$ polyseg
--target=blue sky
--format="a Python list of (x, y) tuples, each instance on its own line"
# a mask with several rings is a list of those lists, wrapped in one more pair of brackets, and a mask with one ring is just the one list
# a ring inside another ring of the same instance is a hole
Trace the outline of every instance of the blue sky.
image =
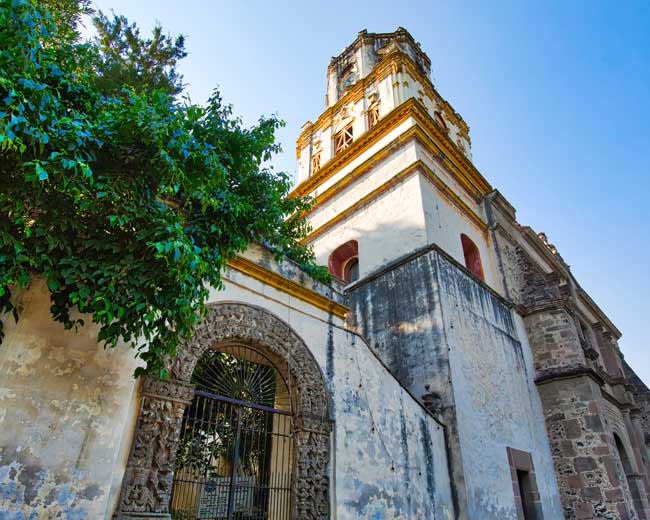
[(246, 122), (252, 123), (262, 114), (278, 114), (288, 125), (278, 134), (285, 150), (274, 162), (276, 168), (295, 173), (295, 140), (305, 120), (314, 120), (324, 109), (326, 68), (332, 55), (339, 54), (363, 28), (373, 32), (393, 31), (400, 25), (409, 30), (431, 58), (434, 84), (470, 125), (474, 163), (492, 185), (500, 190), (517, 209), (518, 222), (547, 233), (584, 287), (624, 334), (620, 344), (625, 357), (650, 387), (650, 364), (646, 326), (650, 279), (648, 275), (650, 165), (650, 1), (607, 2), (587, 1), (384, 2), (323, 2), (168, 0), (97, 0), (96, 7), (125, 15), (147, 30), (158, 20), (168, 32), (186, 34), (189, 56), (180, 67), (193, 100), (201, 103), (216, 86)]

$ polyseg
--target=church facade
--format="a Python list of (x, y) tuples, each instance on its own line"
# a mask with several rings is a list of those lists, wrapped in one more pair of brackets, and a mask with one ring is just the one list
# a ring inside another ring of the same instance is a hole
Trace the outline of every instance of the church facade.
[(362, 33), (328, 66), (326, 108), (316, 121), (306, 123), (297, 141), (299, 176), (294, 195), (314, 198), (307, 217), (313, 229), (306, 240), (334, 277), (330, 286), (312, 280), (288, 259), (279, 264), (263, 246), (253, 245), (224, 272), (224, 289), (211, 292), (209, 313), (169, 366), (170, 379), (131, 378), (138, 361), (126, 347), (104, 352), (91, 325), (76, 333), (50, 321), (48, 292), (38, 279), (19, 298), (23, 317), (17, 325), (8, 319), (0, 360), (0, 518), (237, 519), (470, 519), (475, 520), (650, 519), (649, 391), (624, 361), (617, 344), (620, 332), (582, 288), (548, 238), (517, 222), (515, 209), (473, 166), (468, 125), (432, 85), (429, 57), (404, 28), (391, 33)]

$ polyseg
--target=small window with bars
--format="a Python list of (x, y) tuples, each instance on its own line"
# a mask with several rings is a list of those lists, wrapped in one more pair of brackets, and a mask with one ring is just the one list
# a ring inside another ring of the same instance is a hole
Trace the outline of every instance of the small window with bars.
[(369, 129), (375, 126), (379, 119), (380, 115), (380, 110), (379, 112), (380, 107), (379, 103), (374, 104), (376, 105), (371, 106), (368, 110), (368, 127)]
[(321, 151), (316, 151), (318, 152), (313, 153), (311, 161), (311, 173), (313, 174), (317, 173), (320, 169), (321, 165)]
[(351, 123), (334, 135), (334, 150), (336, 154), (348, 148), (352, 144), (353, 140), (353, 130), (352, 123)]

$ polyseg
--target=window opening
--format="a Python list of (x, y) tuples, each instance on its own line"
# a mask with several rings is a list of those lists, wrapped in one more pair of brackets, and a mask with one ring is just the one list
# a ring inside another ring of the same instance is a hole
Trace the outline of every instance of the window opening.
[(466, 268), (474, 275), (481, 280), (484, 281), (485, 279), (479, 250), (475, 243), (465, 234), (461, 234), (461, 242), (462, 244)]
[(533, 520), (535, 519), (532, 501), (532, 485), (529, 471), (517, 470), (517, 478), (522, 506), (523, 512), (523, 520)]
[(435, 111), (434, 114), (434, 119), (443, 130), (443, 131), (448, 132), (448, 127), (442, 115), (439, 111)]
[(619, 436), (615, 432), (614, 437), (616, 446), (623, 469), (625, 480), (632, 497), (636, 509), (641, 502), (641, 496), (634, 480), (630, 480), (630, 475), (634, 474), (634, 470), (632, 466), (626, 450)]
[(313, 152), (311, 164), (312, 174), (313, 174), (317, 173), (320, 169), (321, 163), (321, 151), (318, 151), (314, 153)]
[(507, 452), (511, 474), (514, 497), (518, 520), (543, 520), (543, 516), (538, 486), (536, 480), (534, 467), (532, 458), (530, 453), (512, 448), (508, 447)]
[(380, 113), (380, 107), (379, 103), (376, 103), (368, 109), (368, 127), (369, 129), (376, 125), (379, 119)]
[(357, 257), (353, 257), (345, 263), (344, 273), (343, 279), (347, 282), (352, 282), (358, 280), (359, 276), (359, 263)]
[(350, 240), (335, 249), (329, 257), (328, 268), (331, 274), (345, 281), (349, 282), (357, 280), (359, 276), (358, 244), (356, 240)]
[(348, 148), (352, 144), (353, 140), (353, 127), (351, 122), (347, 126), (335, 134), (334, 142), (335, 154), (336, 154)]

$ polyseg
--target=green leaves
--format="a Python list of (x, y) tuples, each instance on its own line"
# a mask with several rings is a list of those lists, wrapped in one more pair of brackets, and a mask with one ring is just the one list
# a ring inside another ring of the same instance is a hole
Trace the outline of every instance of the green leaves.
[(40, 162), (36, 161), (35, 164), (35, 168), (37, 176), (39, 181), (44, 181), (48, 179), (48, 175), (47, 171), (43, 168)]
[[(287, 174), (274, 172), (267, 163), (278, 148), (274, 131), (283, 123), (275, 118), (262, 118), (253, 128), (244, 128), (216, 91), (204, 107), (174, 97), (182, 89), (174, 65), (184, 54), (183, 40), (165, 38), (157, 28), (152, 40), (142, 40), (136, 28), (119, 17), (112, 21), (99, 17), (105, 29), (96, 43), (76, 42), (74, 0), (48, 0), (45, 4), (56, 7), (54, 17), (40, 7), (41, 2), (0, 0), (0, 312), (17, 312), (11, 302), (12, 290), (26, 286), (32, 276), (44, 276), (51, 294), (51, 315), (68, 329), (82, 326), (84, 321), (70, 317), (73, 308), (90, 315), (99, 328), (98, 340), (111, 347), (122, 341), (134, 347), (147, 366), (135, 374), (152, 373), (164, 376), (165, 359), (174, 355), (181, 340), (189, 337), (203, 314), (210, 287), (222, 288), (221, 274), (227, 262), (253, 241), (265, 243), (281, 258), (285, 253), (304, 265), (312, 275), (326, 280), (326, 271), (313, 265), (313, 254), (299, 243), (308, 231), (305, 222), (297, 217), (309, 202), (287, 197), (291, 185)], [(138, 66), (149, 59), (146, 70)]]

